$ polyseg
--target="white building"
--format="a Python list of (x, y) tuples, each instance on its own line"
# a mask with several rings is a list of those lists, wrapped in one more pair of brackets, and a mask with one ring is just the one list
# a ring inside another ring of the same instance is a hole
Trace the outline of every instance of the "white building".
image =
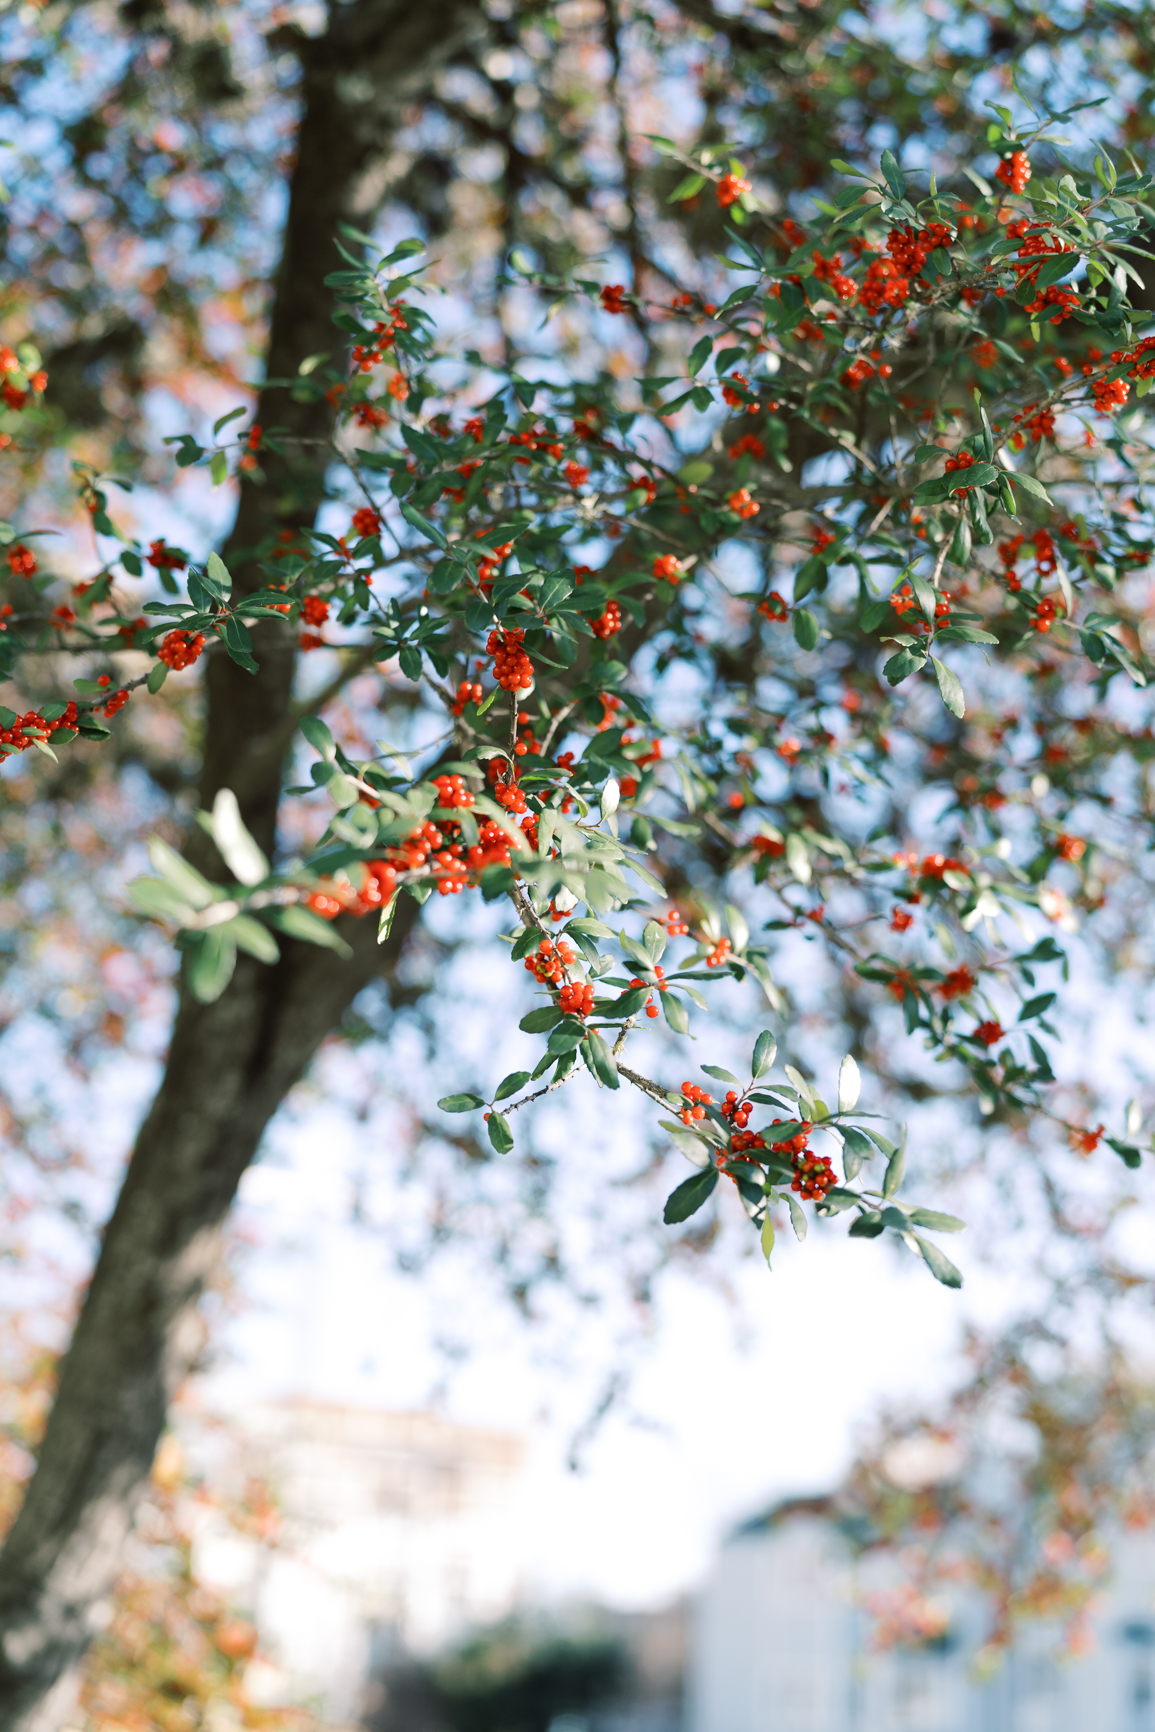
[(395, 1413), (296, 1400), (256, 1406), (226, 1425), (186, 1413), (180, 1424), (181, 1446), (212, 1484), (253, 1477), (267, 1482), (282, 1518), (273, 1544), (246, 1537), (207, 1504), (199, 1518), (194, 1549), (195, 1574), (253, 1616), (268, 1663), (250, 1668), (249, 1693), (268, 1702), (309, 1700), (330, 1725), (353, 1725), (360, 1717), (366, 1680), (394, 1651), (432, 1652), (466, 1628), (506, 1617), (521, 1596), (521, 1565), (514, 1512), (525, 1448), (516, 1436), (449, 1423), (430, 1413)]
[(1115, 1549), (1112, 1572), (1091, 1614), (1094, 1648), (1081, 1659), (1054, 1661), (1055, 1630), (1040, 1624), (1028, 1630), (989, 1682), (976, 1682), (971, 1662), (983, 1637), (983, 1607), (962, 1592), (942, 1604), (942, 1634), (916, 1648), (871, 1649), (874, 1621), (864, 1608), (864, 1597), (894, 1585), (896, 1565), (881, 1554), (856, 1559), (852, 1546), (818, 1500), (795, 1500), (746, 1525), (732, 1537), (700, 1599), (693, 1639), (686, 1732), (1155, 1732), (1155, 1539), (1140, 1535), (1123, 1536)]

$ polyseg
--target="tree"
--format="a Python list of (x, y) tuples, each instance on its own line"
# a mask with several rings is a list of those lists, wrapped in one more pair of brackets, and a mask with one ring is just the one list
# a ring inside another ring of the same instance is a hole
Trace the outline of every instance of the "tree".
[[(840, 966), (858, 1053), (884, 1081), (918, 1087), (888, 1062), (892, 1006), (994, 1123), (1051, 1125), (1087, 1155), (1103, 1134), (1055, 1101), (1047, 1020), (1059, 991), (1035, 973), (1064, 963), (1052, 930), (1103, 901), (1105, 854), (1082, 812), (1106, 807), (1114, 764), (1146, 758), (1146, 740), (1111, 708), (1118, 687), (1148, 679), (1133, 573), (1147, 557), (1142, 416), (1105, 419), (1147, 383), (1126, 294), (1149, 189), (1142, 168), (1101, 148), (1072, 163), (1021, 95), (993, 121), (982, 151), (925, 128), (901, 159), (948, 152), (934, 178), (869, 149), (869, 106), (847, 103), (874, 75), (872, 57), (830, 23), (731, 19), (696, 6), (725, 70), (703, 70), (703, 127), (632, 154), (618, 13), (606, 13), (609, 88), (622, 124), (623, 241), (633, 280), (601, 283), (540, 224), (495, 285), (507, 313), (501, 344), (468, 349), (433, 322), (414, 248), (375, 248), (364, 172), (400, 115), (484, 23), (475, 9), (446, 7), (417, 17), (351, 6), (301, 52), (304, 107), (269, 342), (269, 381), (248, 431), (179, 440), (178, 461), (242, 477), (238, 524), (222, 555), (194, 565), (157, 542), (151, 560), (164, 592), (142, 624), (110, 608), (112, 558), (49, 643), (105, 665), (114, 642), (148, 654), (147, 672), (10, 715), (6, 750), (99, 736), (134, 691), (206, 656), (203, 810), (182, 860), (160, 847), (138, 903), (180, 931), (183, 988), (164, 1082), (143, 1129), (66, 1362), (35, 1479), (0, 1563), (8, 1723), (32, 1723), (48, 1687), (79, 1650), (150, 1462), (221, 1220), (270, 1115), (361, 985), (395, 962), (427, 894), (472, 889), (513, 902), (512, 960), (528, 966), (544, 996), (522, 1025), (547, 1037), (536, 1075), (515, 1071), (482, 1096), (448, 1092), (446, 1111), (488, 1110), (489, 1143), (508, 1151), (514, 1110), (574, 1077), (643, 1089), (696, 1169), (668, 1201), (667, 1221), (687, 1220), (727, 1176), (771, 1251), (775, 1214), (849, 1213), (855, 1237), (898, 1236), (950, 1285), (960, 1277), (933, 1238), (959, 1221), (903, 1194), (904, 1147), (855, 1114), (859, 1065), (846, 1058), (835, 1110), (795, 1065), (771, 1085), (771, 1033), (759, 1035), (749, 1079), (706, 1071), (734, 1092), (719, 1104), (696, 1082), (679, 1091), (623, 1062), (627, 1040), (660, 1016), (682, 1034), (706, 984), (752, 977), (781, 1012), (769, 951), (812, 931)], [(356, 670), (394, 661), (454, 730), (422, 768), (354, 755), (319, 716)], [(776, 78), (819, 91), (829, 48), (849, 163), (806, 155), (746, 167), (782, 126), (763, 70), (769, 32)], [(324, 839), (298, 863), (276, 854), (284, 765), (300, 723), (332, 805)], [(3, 640), (12, 658), (43, 656), (50, 614), (28, 531), (7, 556), (21, 605)], [(330, 689), (294, 704), (295, 648), (333, 612), (352, 635)], [(43, 383), (33, 349), (0, 356), (18, 450)], [(98, 535), (113, 535), (106, 482), (85, 471), (80, 492)], [(1117, 849), (1128, 858), (1143, 798), (1111, 796)], [(661, 64), (669, 20), (638, 15), (636, 56)], [(561, 321), (559, 338), (522, 336), (516, 309), (537, 304)], [(344, 537), (315, 526), (330, 488), (356, 510)], [(1137, 1123), (1106, 1138), (1128, 1166), (1138, 1164)], [(348, 268), (333, 275), (320, 234), (341, 235)], [(332, 358), (331, 293), (352, 355)], [(355, 60), (372, 94), (347, 100), (345, 76)], [(660, 959), (693, 927), (694, 946), (674, 968)], [(1028, 936), (1008, 944), (994, 922), (1024, 919)], [(118, 544), (121, 571), (141, 570), (141, 548)], [(755, 943), (743, 905), (780, 935)], [(809, 1149), (823, 1123), (842, 1154)], [(599, 339), (632, 365), (598, 364)], [(897, 83), (901, 57), (870, 47)], [(1046, 743), (1025, 755), (1025, 719)], [(756, 1106), (780, 1116), (748, 1131)]]

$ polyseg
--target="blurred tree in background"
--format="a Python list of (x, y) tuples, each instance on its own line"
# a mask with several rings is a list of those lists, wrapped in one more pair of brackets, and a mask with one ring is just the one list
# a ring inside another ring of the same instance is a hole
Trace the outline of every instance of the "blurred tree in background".
[[(348, 489), (332, 463), (333, 400), (277, 384), (340, 347), (327, 283), (342, 222), (393, 241), (416, 230), (429, 241), (452, 318), (495, 366), (532, 352), (556, 281), (588, 270), (623, 287), (620, 320), (564, 302), (550, 359), (591, 385), (665, 371), (680, 332), (643, 317), (646, 301), (715, 294), (734, 211), (646, 135), (673, 135), (682, 158), (739, 148), (778, 238), (779, 265), (846, 185), (831, 160), (874, 166), (884, 147), (947, 184), (965, 232), (961, 175), (999, 102), (1056, 111), (1102, 97), (1070, 144), (1035, 154), (1036, 185), (1060, 147), (1086, 167), (1098, 144), (1144, 161), (1150, 132), (1151, 19), (1124, 6), (872, 8), (798, 2), (720, 10), (698, 3), (431, 4), (417, 12), (378, 0), (315, 8), (129, 4), (25, 7), (4, 20), (5, 264), (0, 338), (38, 344), (48, 387), (5, 446), (0, 512), (60, 529), (62, 573), (91, 565), (90, 525), (75, 496), (154, 545), (153, 573), (172, 576), (154, 529), (204, 555), (216, 539), (239, 586), (259, 589), (257, 551), (348, 520)], [(167, 943), (127, 911), (120, 890), (145, 837), (160, 832), (214, 880), (222, 863), (191, 815), (229, 787), (266, 854), (307, 841), (308, 824), (281, 803), (295, 703), (318, 708), (332, 678), (331, 726), (422, 745), (421, 692), (400, 677), (361, 687), (263, 622), (253, 629), (260, 675), (215, 655), (203, 683), (175, 680), (56, 762), (14, 757), (3, 776), (7, 1036), (8, 1232), (32, 1301), (66, 1311), (76, 1252), (62, 1253), (61, 1217), (90, 1255), (124, 1164), (126, 1093), (141, 1104), (167, 1051), (167, 1068), (100, 1255), (27, 1516), (0, 1564), (6, 1725), (36, 1724), (45, 1693), (89, 1639), (88, 1607), (106, 1588), (174, 1386), (203, 1345), (194, 1315), (234, 1190), (272, 1115), (334, 1029), (352, 1040), (370, 1078), (381, 1047), (411, 1025), (429, 1042), (429, 1075), (446, 1076), (457, 947), (481, 929), (418, 920), (418, 904), (402, 897), (385, 945), (367, 921), (342, 920), (352, 956), (288, 944), (275, 970), (247, 958), (214, 1006), (183, 992), (170, 1040), (174, 961)], [(1148, 1290), (1120, 1229), (1135, 1192), (1130, 1169), (1088, 1164), (1118, 1085), (1072, 1055), (1054, 1117), (1043, 1123), (994, 1086), (976, 1110), (956, 1071), (933, 1070), (907, 1039), (932, 991), (902, 990), (905, 951), (869, 980), (838, 963), (816, 968), (805, 917), (838, 897), (834, 857), (813, 854), (778, 914), (775, 998), (794, 1059), (812, 1073), (847, 1046), (924, 1130), (923, 1172), (954, 1188), (990, 1256), (1018, 1258), (1059, 1342), (1076, 1314), (1113, 1338)], [(964, 727), (906, 710), (877, 670), (877, 643), (855, 642), (834, 700), (799, 690), (813, 717), (840, 705), (882, 759), (900, 728), (916, 749), (896, 762), (877, 829), (946, 859), (966, 840), (993, 849), (1004, 809), (1049, 799), (1047, 846), (1023, 867), (1036, 886), (1055, 867), (1052, 908), (1061, 930), (1093, 915), (1075, 960), (1084, 981), (1111, 967), (1120, 1006), (1141, 1000), (1151, 971), (1148, 867), (1133, 841), (1150, 822), (1150, 726), (1136, 694), (1107, 701), (1093, 665), (1071, 679), (1004, 661)], [(539, 1289), (581, 1279), (531, 1133), (505, 1166), (470, 1132), (452, 1135), (415, 1088), (410, 1150), (431, 1191), (429, 1239), (447, 1236), (488, 1203), (509, 1292), (530, 1312)], [(763, 423), (738, 412), (709, 445), (717, 489), (827, 484), (846, 447), (833, 423), (795, 391)], [(1104, 437), (1130, 478), (1110, 517), (1111, 589), (1118, 644), (1144, 665), (1149, 543), (1136, 425)], [(253, 419), (286, 435), (213, 493), (197, 467), (174, 489), (167, 433), (206, 429), (264, 376)], [(1043, 396), (1061, 333), (1007, 301), (986, 307), (988, 353), (974, 359), (972, 377), (993, 389), (994, 368), (1026, 365)], [(668, 893), (691, 914), (715, 895), (734, 859), (733, 811), (721, 810), (714, 853), (664, 832), (657, 857)], [(634, 1230), (654, 1202), (616, 1217), (630, 1248), (617, 1278), (644, 1304), (666, 1260), (731, 1248), (713, 1219), (672, 1242)], [(704, 690), (727, 690), (756, 655), (750, 610), (717, 623), (686, 608), (677, 652), (702, 651)], [(803, 764), (778, 813), (787, 829), (824, 834), (830, 789)], [(912, 347), (904, 388), (931, 403), (945, 382), (940, 355)], [(1099, 849), (1063, 827), (1076, 809), (1132, 829)], [(872, 451), (888, 434), (881, 400), (863, 390), (857, 438)], [(896, 913), (936, 896), (934, 872), (911, 877)], [(154, 593), (124, 565), (122, 610)], [(45, 701), (61, 683), (48, 658), (36, 674)], [(106, 478), (131, 471), (144, 485), (130, 496)], [(774, 583), (781, 557), (766, 543), (762, 576)], [(924, 437), (961, 436), (948, 413)], [(1027, 709), (1035, 735), (1029, 752), (1016, 732)], [(1137, 1076), (1138, 1123), (1152, 1084)], [(986, 1135), (959, 1137), (963, 1114)]]

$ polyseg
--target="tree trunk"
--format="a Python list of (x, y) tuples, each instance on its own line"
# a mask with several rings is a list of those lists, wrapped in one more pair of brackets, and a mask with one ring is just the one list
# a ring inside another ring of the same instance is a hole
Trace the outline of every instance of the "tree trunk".
[[(59, 1389), (26, 1500), (0, 1557), (0, 1732), (55, 1732), (64, 1708), (58, 1688), (90, 1639), (119, 1569), (122, 1548), (173, 1396), (195, 1350), (196, 1310), (236, 1188), (280, 1102), (361, 988), (395, 961), (416, 918), (416, 904), (403, 896), (388, 943), (376, 946), (376, 921), (341, 920), (354, 957), (282, 940), (282, 960), (271, 969), (243, 956), (223, 997), (206, 1007), (182, 991), (163, 1082), (141, 1130), (61, 1374)], [(303, 67), (303, 105), (284, 241), (272, 308), (267, 375), (292, 377), (305, 356), (341, 347), (323, 277), (340, 263), (332, 242), (339, 221), (371, 219), (367, 174), (407, 108), (427, 95), (433, 73), (485, 28), (480, 6), (467, 0), (428, 0), (418, 9), (390, 0), (357, 0), (335, 8), (325, 37), (295, 42)], [(246, 823), (266, 851), (274, 849), (284, 756), (292, 733), (293, 636), (279, 620), (253, 632), (259, 672), (250, 676), (220, 653), (208, 657), (202, 805), (226, 785), (236, 791)], [(323, 496), (332, 413), (326, 403), (303, 405), (275, 386), (262, 390), (256, 418), (289, 434), (283, 459), (269, 458), (265, 486), (245, 485), (226, 557), (240, 593), (262, 584), (251, 554), (274, 528), (311, 525)], [(220, 870), (210, 843), (194, 828), (189, 849), (203, 870)]]

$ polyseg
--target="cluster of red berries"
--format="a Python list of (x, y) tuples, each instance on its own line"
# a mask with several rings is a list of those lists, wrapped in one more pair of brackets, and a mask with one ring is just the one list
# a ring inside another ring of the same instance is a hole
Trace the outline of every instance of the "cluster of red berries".
[(1105, 1127), (1101, 1122), (1096, 1128), (1089, 1129), (1074, 1127), (1068, 1127), (1068, 1133), (1070, 1145), (1076, 1152), (1082, 1155), (1089, 1155), (1097, 1149)]
[[(1045, 529), (1039, 529), (1031, 539), (1035, 550), (1036, 571), (1039, 579), (1053, 574), (1057, 568), (1057, 556), (1052, 535)], [(1021, 591), (1022, 583), (1014, 569), (1021, 550), (1027, 539), (1021, 532), (998, 545), (998, 552), (1005, 569), (1005, 576), (1008, 587), (1013, 593)]]
[(433, 783), (438, 795), (437, 803), (439, 807), (447, 809), (470, 808), (475, 804), (475, 795), (466, 787), (462, 775), (443, 775), (433, 779)]
[(1025, 442), (1025, 435), (1029, 435), (1033, 442), (1039, 443), (1044, 438), (1053, 438), (1055, 434), (1055, 414), (1053, 409), (1036, 410), (1033, 404), (1012, 415), (1012, 422), (1018, 425), (1018, 430), (1012, 437), (1011, 442), (1015, 449), (1022, 449)]
[(920, 274), (931, 251), (936, 248), (948, 246), (952, 238), (952, 232), (949, 226), (936, 222), (916, 232), (911, 225), (892, 229), (888, 234), (887, 249), (899, 270), (908, 277), (915, 277)]
[(981, 1023), (972, 1031), (975, 1038), (989, 1048), (1003, 1038), (1005, 1032), (999, 1023), (993, 1020), (988, 1020)]
[(0, 748), (5, 749), (5, 756), (13, 749), (22, 751), (34, 745), (38, 740), (44, 742), (54, 733), (61, 730), (75, 730), (77, 726), (77, 705), (71, 700), (60, 717), (48, 721), (38, 712), (30, 712), (18, 717), (8, 728), (0, 728)]
[(323, 919), (335, 919), (342, 911), (345, 904), (341, 899), (326, 892), (318, 891), (310, 894), (305, 900), (305, 907)]
[(604, 310), (608, 313), (618, 315), (625, 315), (629, 310), (625, 300), (626, 290), (624, 284), (611, 284), (604, 286), (600, 292), (600, 299)]
[(491, 586), (500, 563), (513, 552), (512, 543), (506, 543), (485, 551), (478, 565), (478, 576), (481, 587)]
[(652, 569), (654, 577), (675, 584), (683, 574), (683, 570), (680, 560), (675, 556), (670, 554), (655, 558)]
[(163, 538), (151, 542), (148, 557), (148, 563), (158, 570), (180, 571), (184, 569), (187, 563), (186, 557), (179, 551), (168, 547)]
[(1069, 862), (1074, 863), (1081, 859), (1086, 850), (1086, 841), (1082, 838), (1064, 833), (1060, 833), (1056, 836), (1053, 844), (1057, 857)]
[[(771, 1142), (770, 1147), (776, 1153), (796, 1155), (804, 1151), (813, 1126), (811, 1121), (799, 1120), (799, 1130), (786, 1140)], [(772, 1133), (773, 1126), (785, 1122), (776, 1118), (770, 1128)]]
[[(731, 1141), (730, 1158), (751, 1159), (751, 1151), (766, 1150), (767, 1146), (764, 1136), (759, 1133), (737, 1130), (732, 1133)], [(719, 1156), (719, 1164), (727, 1157)]]
[(127, 689), (121, 688), (111, 694), (108, 700), (101, 708), (103, 715), (107, 718), (112, 718), (129, 702), (130, 694)]
[(713, 968), (723, 965), (727, 959), (732, 949), (731, 939), (723, 937), (718, 939), (713, 950), (706, 959), (706, 967)]
[(1031, 167), (1026, 152), (1019, 150), (1001, 162), (995, 172), (995, 178), (1015, 194), (1022, 194), (1031, 178)]
[[(944, 472), (951, 472), (968, 469), (974, 465), (974, 456), (969, 452), (964, 450), (947, 458), (944, 467)], [(962, 496), (971, 484), (967, 483), (963, 486), (953, 490), (955, 496)]]
[(25, 544), (18, 543), (9, 549), (7, 557), (10, 570), (14, 576), (30, 577), (34, 575), (39, 567), (35, 555)]
[[(657, 977), (656, 987), (659, 992), (664, 993), (670, 989), (664, 977), (664, 970), (660, 964), (655, 964), (655, 973)], [(657, 1017), (659, 1012), (651, 991), (645, 1006), (645, 1012), (648, 1018), (653, 1019)], [(635, 977), (630, 980), (629, 985), (631, 989), (640, 989), (646, 986), (647, 982)]]
[(330, 604), (320, 596), (309, 595), (304, 597), (301, 606), (301, 614), (304, 621), (311, 626), (318, 626), (323, 625), (330, 615)]
[(891, 930), (901, 933), (907, 931), (914, 923), (914, 916), (902, 908), (895, 906), (892, 911), (889, 923)]
[[(1024, 311), (1036, 318), (1051, 308), (1055, 309), (1048, 322), (1056, 326), (1072, 314), (1079, 304), (1080, 297), (1074, 290), (1058, 285), (1051, 285), (1038, 293), (1033, 301), (1025, 305)], [(1068, 363), (1065, 367), (1060, 359), (1058, 364), (1060, 371), (1066, 373), (1071, 371)]]
[(576, 962), (577, 952), (563, 936), (555, 943), (549, 939), (541, 939), (537, 954), (525, 957), (524, 966), (542, 983), (560, 984), (564, 972)]
[(526, 797), (521, 789), (513, 782), (501, 781), (494, 785), (494, 796), (497, 801), (506, 811), (516, 814), (526, 813), (527, 809)]
[(763, 459), (766, 454), (765, 446), (762, 440), (753, 434), (748, 433), (742, 435), (729, 449), (729, 454), (732, 459), (736, 460), (744, 455), (748, 455), (757, 460)]
[(798, 1193), (806, 1200), (820, 1200), (838, 1183), (829, 1157), (815, 1155), (810, 1149), (795, 1157), (794, 1164), (795, 1175), (791, 1183), (791, 1190)]
[(376, 339), (372, 345), (355, 344), (350, 354), (355, 371), (369, 372), (373, 366), (383, 360), (385, 350), (393, 345), (396, 330), (409, 330), (403, 315), (404, 302), (399, 300), (389, 308), (390, 317), (388, 322), (380, 321), (373, 325)]
[(901, 274), (891, 258), (877, 257), (870, 262), (859, 288), (859, 300), (869, 313), (875, 314), (886, 307), (901, 307), (907, 300), (910, 290), (910, 280)]
[(771, 591), (768, 597), (758, 604), (757, 611), (769, 620), (777, 622), (784, 621), (788, 615), (787, 603), (778, 591)]
[(731, 407), (738, 407), (747, 403), (749, 390), (749, 382), (746, 377), (738, 373), (734, 373), (724, 380), (722, 386), (722, 393), (724, 401)]
[(720, 1111), (724, 1116), (733, 1120), (734, 1127), (740, 1130), (744, 1130), (749, 1121), (753, 1109), (750, 1103), (740, 1099), (736, 1091), (730, 1089), (720, 1107)]
[(842, 271), (842, 263), (840, 255), (836, 253), (828, 261), (816, 250), (812, 255), (814, 269), (813, 274), (818, 280), (828, 284), (839, 299), (848, 302), (853, 301), (857, 294), (857, 287), (853, 279)]
[(494, 659), (494, 676), (498, 685), (504, 690), (511, 692), (527, 691), (533, 687), (535, 678), (533, 665), (523, 647), (525, 633), (523, 629), (493, 629), (487, 641), (487, 651)]
[(465, 679), (459, 683), (455, 699), (451, 707), (451, 713), (457, 716), (462, 715), (466, 704), (470, 702), (480, 705), (483, 695), (483, 689), (480, 682)]
[(1125, 379), (1098, 380), (1093, 383), (1094, 405), (1099, 414), (1108, 415), (1114, 410), (1122, 407), (1129, 397), (1130, 387)]
[[(917, 606), (917, 600), (908, 583), (890, 597), (890, 605), (902, 616)], [(936, 625), (949, 620), (951, 609), (950, 596), (940, 595), (935, 604), (935, 621)], [(919, 617), (907, 623), (915, 633), (928, 633), (930, 629), (926, 621)]]
[(727, 172), (718, 182), (716, 188), (717, 203), (724, 208), (728, 208), (740, 199), (743, 194), (751, 191), (751, 183), (731, 172)]
[(1049, 597), (1040, 597), (1037, 602), (1034, 615), (1030, 622), (1033, 629), (1040, 633), (1048, 633), (1056, 618), (1061, 616), (1064, 610), (1062, 603)]
[(666, 929), (669, 936), (674, 937), (688, 935), (690, 928), (684, 916), (677, 909), (671, 908), (665, 918)]
[(593, 1012), (595, 995), (593, 986), (588, 983), (572, 983), (562, 986), (559, 995), (559, 1005), (564, 1014), (576, 1016), (583, 1019)]
[(682, 1084), (681, 1092), (688, 1104), (681, 1111), (679, 1116), (684, 1124), (689, 1125), (695, 1120), (700, 1121), (706, 1117), (706, 1106), (712, 1103), (712, 1095), (694, 1083), (687, 1081)]
[(159, 660), (170, 668), (178, 671), (194, 663), (203, 651), (206, 639), (202, 632), (192, 633), (178, 629), (168, 633), (164, 638), (157, 652)]
[(773, 858), (782, 857), (785, 853), (785, 845), (783, 841), (763, 834), (757, 834), (750, 839), (749, 845), (756, 854)]
[(841, 373), (841, 383), (851, 390), (856, 390), (864, 383), (876, 375), (876, 367), (867, 359), (860, 357)]
[(748, 519), (760, 512), (760, 505), (753, 500), (747, 488), (742, 487), (729, 494), (727, 501), (729, 508), (737, 514), (741, 519)]
[(941, 881), (947, 870), (966, 872), (967, 868), (964, 862), (954, 857), (945, 856), (940, 853), (924, 856), (920, 861), (918, 855), (912, 851), (896, 853), (893, 858), (896, 865), (905, 867), (913, 876)]
[(620, 604), (614, 600), (609, 600), (606, 605), (605, 611), (597, 618), (591, 621), (591, 629), (595, 636), (604, 641), (617, 634), (621, 626), (622, 616)]
[(968, 995), (977, 985), (977, 979), (970, 969), (964, 965), (948, 973), (938, 988), (941, 995), (947, 1001)]

